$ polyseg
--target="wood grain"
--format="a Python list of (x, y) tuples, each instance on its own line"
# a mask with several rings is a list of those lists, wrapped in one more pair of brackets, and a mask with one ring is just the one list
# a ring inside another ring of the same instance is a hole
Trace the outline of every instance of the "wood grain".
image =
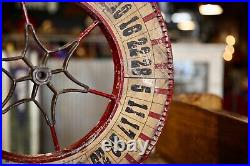
[(156, 148), (156, 152), (171, 163), (247, 163), (248, 153), (247, 154), (248, 140), (248, 121), (247, 117), (229, 113), (225, 111), (211, 111), (180, 102), (174, 101), (171, 105), (169, 113), (167, 125), (164, 128)]

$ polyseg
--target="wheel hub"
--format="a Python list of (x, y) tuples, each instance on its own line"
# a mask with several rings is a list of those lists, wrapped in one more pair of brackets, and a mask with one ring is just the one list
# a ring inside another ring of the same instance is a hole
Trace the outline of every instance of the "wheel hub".
[(43, 85), (49, 83), (51, 79), (51, 74), (52, 76), (50, 69), (48, 67), (44, 67), (40, 66), (41, 67), (36, 67), (33, 71), (32, 78), (33, 76), (33, 80), (36, 84), (40, 85)]

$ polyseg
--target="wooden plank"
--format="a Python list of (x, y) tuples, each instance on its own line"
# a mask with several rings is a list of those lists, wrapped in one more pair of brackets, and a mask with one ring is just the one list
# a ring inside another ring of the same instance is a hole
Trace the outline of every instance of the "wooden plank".
[(198, 107), (183, 103), (174, 101), (171, 105), (169, 113), (167, 125), (164, 128), (155, 151), (168, 161), (172, 163), (247, 163), (248, 155), (247, 156), (248, 138), (248, 121), (247, 117), (232, 114), (225, 111), (216, 112), (203, 109)]

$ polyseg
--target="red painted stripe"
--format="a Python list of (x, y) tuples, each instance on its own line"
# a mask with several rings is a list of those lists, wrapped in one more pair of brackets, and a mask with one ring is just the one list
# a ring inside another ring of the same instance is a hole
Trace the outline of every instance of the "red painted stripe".
[(157, 16), (157, 13), (153, 12), (147, 15), (148, 16), (143, 17), (143, 21), (146, 22), (151, 20)]
[(165, 37), (160, 38), (151, 40), (151, 44), (154, 45), (161, 44), (162, 43), (166, 43), (167, 42)]
[(140, 138), (144, 141), (147, 141), (152, 139), (146, 135), (142, 133), (140, 133), (139, 138)]
[(125, 156), (125, 159), (130, 163), (138, 163), (131, 155), (127, 153)]
[(161, 118), (161, 115), (157, 113), (150, 111), (148, 116), (158, 120)]
[(160, 64), (155, 64), (155, 69), (167, 69), (168, 65), (168, 63), (158, 63)]
[(166, 89), (159, 88), (155, 88), (154, 92), (158, 94), (167, 95), (168, 94), (168, 90)]

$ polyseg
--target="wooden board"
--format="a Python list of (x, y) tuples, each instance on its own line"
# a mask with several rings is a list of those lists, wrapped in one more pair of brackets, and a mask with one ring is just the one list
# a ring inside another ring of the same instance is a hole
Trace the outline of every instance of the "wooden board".
[(156, 148), (156, 153), (171, 163), (247, 163), (248, 159), (248, 122), (247, 117), (234, 114), (224, 111), (211, 111), (180, 102), (173, 101), (170, 108), (168, 121), (166, 126), (164, 128)]

